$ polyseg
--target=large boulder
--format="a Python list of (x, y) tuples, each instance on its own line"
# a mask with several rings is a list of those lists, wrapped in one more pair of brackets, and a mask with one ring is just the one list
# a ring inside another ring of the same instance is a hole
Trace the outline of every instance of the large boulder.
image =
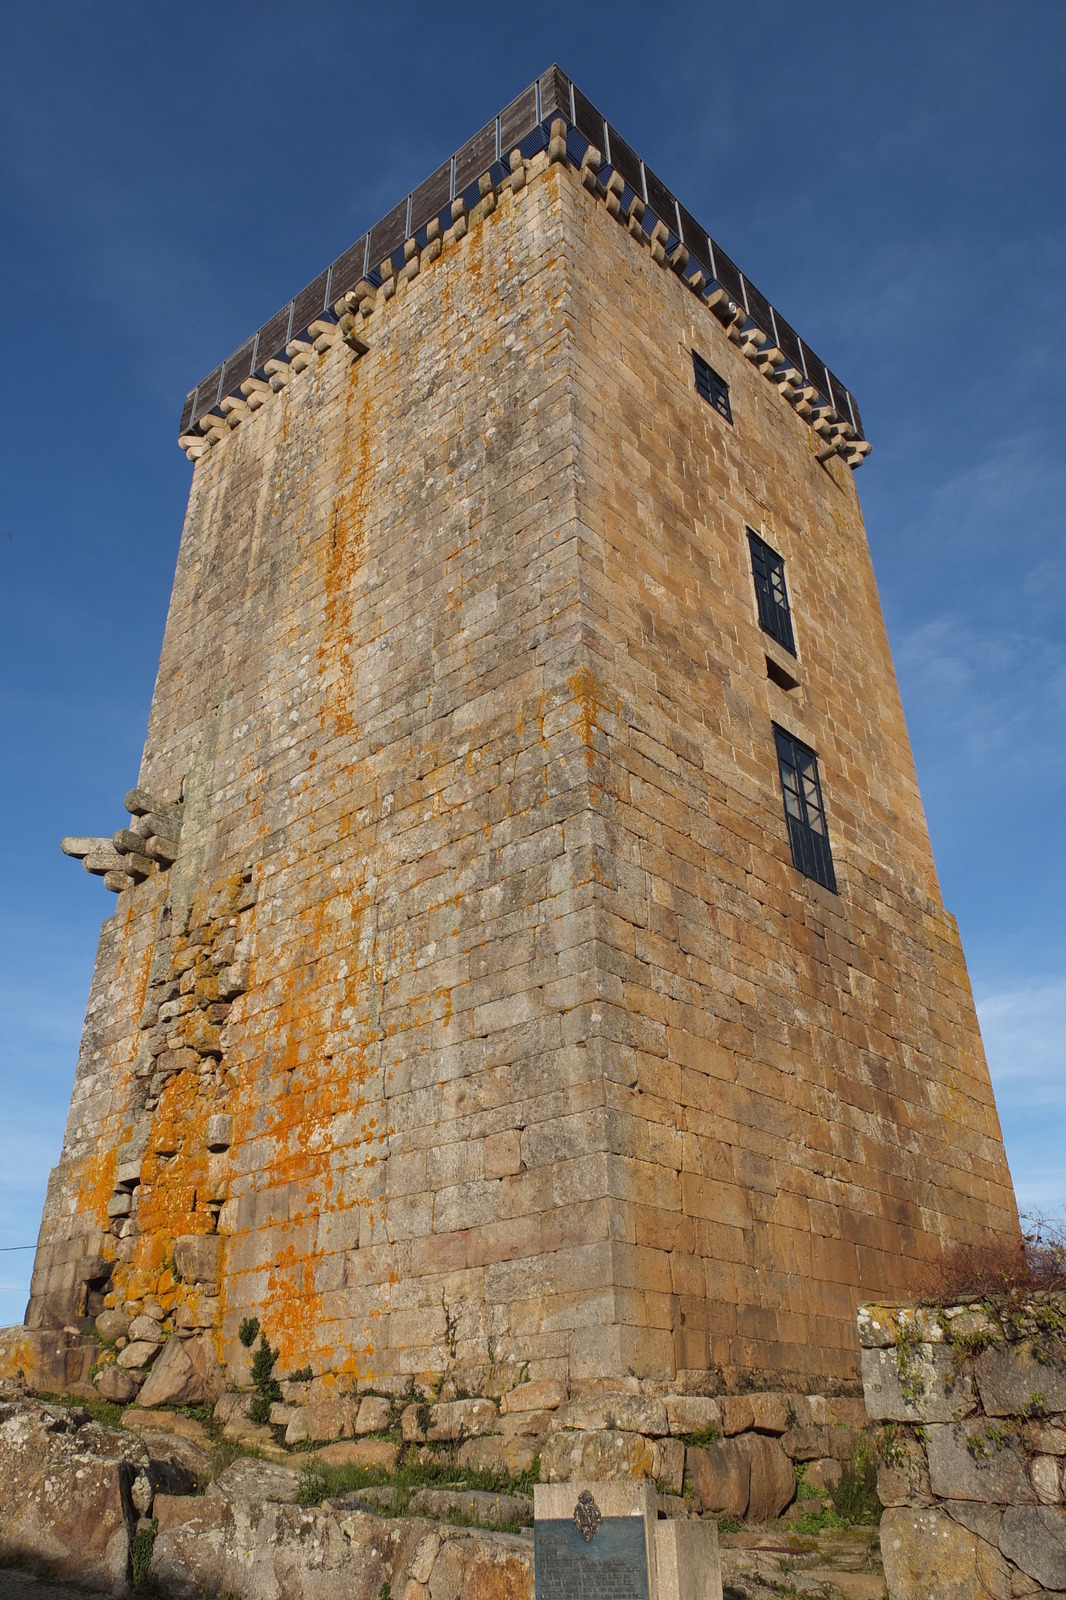
[(225, 1379), (209, 1338), (205, 1336), (182, 1339), (172, 1335), (156, 1360), (138, 1396), (138, 1405), (143, 1408), (171, 1405), (192, 1405), (216, 1402), (225, 1391)]
[(139, 1440), (92, 1422), (83, 1410), (24, 1400), (0, 1405), (0, 1560), (30, 1568), (44, 1567), (57, 1578), (74, 1580), (87, 1588), (112, 1591), (125, 1581), (135, 1506), (152, 1498), (148, 1454)]
[(880, 1540), (886, 1584), (894, 1600), (1003, 1600), (1012, 1593), (1010, 1572), (997, 1549), (935, 1507), (923, 1508), (891, 1508), (885, 1512), (880, 1525)]
[(748, 1449), (737, 1440), (727, 1439), (699, 1448), (689, 1448), (686, 1453), (686, 1478), (691, 1482), (698, 1509), (739, 1518), (747, 1514), (751, 1487), (751, 1459)]
[(750, 1468), (750, 1481), (747, 1517), (755, 1521), (767, 1521), (777, 1518), (792, 1502), (796, 1495), (796, 1479), (794, 1467), (776, 1440), (765, 1436), (748, 1434), (736, 1443), (748, 1453)]

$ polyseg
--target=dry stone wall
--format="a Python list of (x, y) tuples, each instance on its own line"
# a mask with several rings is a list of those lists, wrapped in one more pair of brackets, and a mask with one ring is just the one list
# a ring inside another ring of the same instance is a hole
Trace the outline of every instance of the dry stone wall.
[[(944, 1241), (1018, 1225), (957, 933), (941, 904), (851, 475), (664, 254), (599, 188), (545, 151), (409, 259), (340, 323), (324, 325), (199, 447), (140, 780), (157, 809), (182, 818), (172, 862), (122, 887), (100, 946), (62, 1158), (49, 1186), (28, 1320), (42, 1330), (124, 1318), (120, 1388), (137, 1388), (173, 1337), (206, 1387), (250, 1381), (241, 1322), (260, 1318), (285, 1378), (308, 1365), (328, 1393), (403, 1395), (446, 1378), (479, 1398), (531, 1383), (651, 1378), (683, 1387), (752, 1371), (797, 1392), (856, 1376), (853, 1309), (863, 1291), (899, 1291)], [(775, 720), (820, 751), (840, 895), (798, 876), (788, 854), (773, 746)], [(796, 689), (769, 681), (744, 536), (749, 522), (787, 557), (799, 643)], [(694, 391), (693, 346), (729, 380), (733, 427)]]
[(988, 1600), (1066, 1594), (1066, 1295), (1052, 1293), (985, 1300), (935, 1308), (869, 1305), (859, 1311), (865, 1403), (872, 1420), (880, 1421), (878, 1491), (886, 1509), (881, 1526), (881, 1543), (890, 1600)]

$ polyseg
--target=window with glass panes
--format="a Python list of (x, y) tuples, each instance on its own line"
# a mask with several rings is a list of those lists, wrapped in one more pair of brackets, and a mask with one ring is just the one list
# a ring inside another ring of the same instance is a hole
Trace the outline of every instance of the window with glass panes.
[(796, 654), (789, 601), (782, 557), (750, 528), (747, 532), (757, 599), (760, 627), (793, 655)]
[(692, 351), (696, 386), (699, 394), (728, 422), (733, 423), (728, 385), (701, 355)]
[(802, 742), (775, 725), (774, 730), (787, 826), (794, 867), (805, 875), (834, 892), (837, 888), (830, 847), (816, 754)]

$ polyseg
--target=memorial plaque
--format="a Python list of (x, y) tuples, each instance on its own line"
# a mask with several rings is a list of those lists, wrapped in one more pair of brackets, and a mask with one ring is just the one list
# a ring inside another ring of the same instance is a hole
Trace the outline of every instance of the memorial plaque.
[(645, 1525), (643, 1516), (601, 1516), (591, 1500), (587, 1506), (578, 1501), (573, 1518), (537, 1520), (534, 1531), (535, 1587), (536, 1600), (650, 1600)]

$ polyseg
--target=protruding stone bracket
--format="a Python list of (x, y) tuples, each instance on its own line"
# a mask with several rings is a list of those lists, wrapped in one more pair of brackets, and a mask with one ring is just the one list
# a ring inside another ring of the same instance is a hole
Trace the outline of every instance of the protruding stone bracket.
[(150, 877), (156, 869), (165, 870), (177, 859), (182, 815), (181, 803), (171, 803), (159, 800), (140, 788), (134, 788), (125, 795), (125, 807), (132, 819), (131, 825), (117, 830), (110, 838), (87, 836), (66, 836), (60, 841), (63, 854), (82, 860), (86, 871), (103, 878), (105, 886), (116, 894)]
[[(276, 392), (340, 340), (360, 359), (368, 345), (355, 331), (355, 318), (366, 319), (412, 281), (450, 244), (462, 240), (470, 226), (495, 211), (503, 191), (519, 196), (534, 174), (557, 162), (577, 168), (581, 183), (663, 268), (673, 271), (715, 316), (740, 352), (802, 418), (812, 423), (825, 442), (816, 459), (823, 464), (838, 455), (852, 470), (861, 464), (871, 448), (851, 418), (852, 400), (805, 345), (800, 355), (795, 337), (764, 301), (759, 323), (748, 311), (754, 290), (730, 265), (728, 273), (741, 281), (743, 304), (709, 274), (722, 270), (716, 248), (689, 230), (696, 226), (660, 184), (655, 189), (649, 227), (644, 224), (646, 202), (598, 146), (562, 115), (532, 131), (542, 141), (532, 156), (530, 142), (501, 148), (501, 156), (464, 191), (413, 233), (352, 289), (337, 297), (322, 314), (303, 331), (293, 328), (283, 351), (262, 364), (260, 375), (246, 379), (179, 439), (192, 461), (261, 408), (271, 391)], [(820, 376), (821, 391), (795, 363)], [(467, 201), (475, 188), (478, 196), (468, 214)], [(795, 352), (793, 358), (776, 342), (780, 338)], [(640, 188), (648, 194), (642, 163)], [(705, 245), (715, 266), (706, 266)], [(442, 231), (450, 209), (451, 227)], [(836, 431), (827, 434), (820, 420)]]

